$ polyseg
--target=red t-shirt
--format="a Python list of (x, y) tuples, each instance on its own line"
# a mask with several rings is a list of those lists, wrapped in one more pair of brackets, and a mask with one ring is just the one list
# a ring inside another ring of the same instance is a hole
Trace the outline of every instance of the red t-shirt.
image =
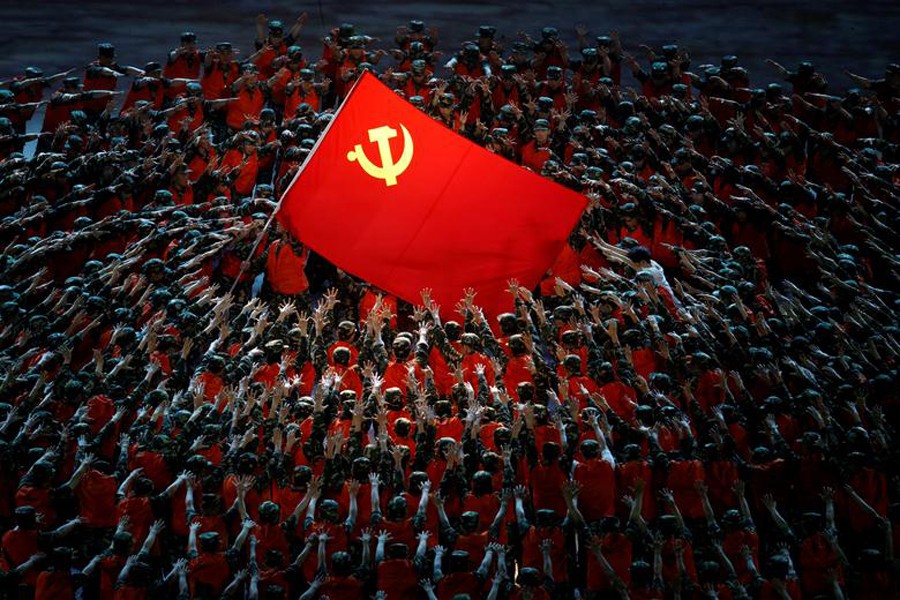
[[(625, 494), (634, 495), (635, 485), (638, 480), (644, 480), (645, 488), (643, 495), (641, 514), (646, 520), (653, 520), (656, 516), (653, 483), (653, 472), (649, 464), (642, 460), (621, 463), (617, 465), (617, 485), (620, 495)], [(627, 516), (627, 509), (623, 503), (620, 507), (622, 517)]]
[(700, 519), (705, 517), (700, 496), (695, 487), (695, 480), (705, 481), (705, 472), (703, 464), (698, 460), (687, 460), (683, 461), (674, 461), (670, 463), (667, 481), (667, 486), (673, 493), (675, 501), (683, 516), (690, 519)]
[[(615, 572), (623, 581), (626, 585), (630, 585), (630, 570), (632, 559), (632, 544), (624, 534), (618, 533), (603, 534), (600, 545), (604, 556), (610, 564)], [(586, 586), (588, 591), (596, 591), (613, 589), (613, 585), (607, 576), (592, 550), (588, 549), (587, 554), (587, 565)]]
[(587, 522), (596, 521), (606, 516), (612, 516), (616, 515), (615, 504), (616, 496), (615, 473), (613, 465), (600, 458), (585, 460), (576, 465), (572, 478), (583, 486), (579, 495), (579, 509)]
[(364, 593), (364, 583), (360, 580), (353, 576), (343, 577), (332, 576), (327, 578), (319, 590), (318, 597), (322, 598), (326, 596), (333, 600), (357, 600), (366, 597)]
[(541, 544), (544, 539), (550, 539), (552, 543), (550, 554), (553, 570), (553, 578), (556, 583), (562, 583), (568, 581), (568, 560), (565, 539), (562, 531), (559, 527), (541, 528), (532, 525), (523, 537), (522, 566), (536, 568), (543, 573), (543, 556), (541, 548)]
[[(387, 592), (387, 597), (393, 600), (418, 600), (419, 596), (418, 573), (410, 560), (402, 559), (392, 559), (381, 562), (376, 568), (377, 589)], [(397, 543), (395, 539), (391, 543)]]
[[(3, 534), (0, 544), (3, 554), (3, 558), (8, 568), (15, 568), (27, 561), (33, 554), (37, 553), (39, 549), (38, 542), (38, 530), (22, 530), (15, 528)], [(35, 585), (38, 573), (32, 570), (25, 573), (24, 580), (28, 585)]]
[(452, 573), (446, 576), (438, 582), (435, 592), (439, 600), (451, 600), (458, 594), (468, 594), (474, 598), (482, 598), (487, 595), (483, 593), (486, 585), (471, 572), (462, 572), (460, 573)]
[(227, 108), (226, 122), (229, 127), (234, 130), (242, 130), (244, 123), (248, 120), (258, 120), (260, 113), (264, 106), (264, 95), (261, 88), (244, 86), (233, 97), (238, 98), (230, 102)]
[(567, 508), (562, 492), (562, 487), (568, 478), (558, 463), (548, 465), (538, 464), (532, 470), (531, 476), (532, 488), (532, 501), (535, 510), (546, 509), (553, 509), (559, 518), (566, 514)]
[(117, 482), (115, 478), (90, 468), (80, 480), (74, 491), (79, 502), (80, 514), (88, 527), (109, 528), (117, 525), (116, 513), (116, 504)]
[(34, 595), (34, 600), (66, 600), (75, 599), (74, 588), (70, 574), (68, 572), (56, 571), (43, 571), (38, 575)]
[(199, 594), (198, 587), (206, 590), (207, 595), (219, 596), (228, 584), (231, 578), (230, 568), (224, 553), (208, 553), (204, 552), (189, 562), (188, 579), (192, 598)]
[(304, 270), (308, 252), (305, 249), (298, 254), (294, 252), (290, 245), (282, 241), (274, 241), (269, 248), (266, 264), (266, 276), (274, 292), (287, 295), (294, 295), (306, 292), (309, 286)]

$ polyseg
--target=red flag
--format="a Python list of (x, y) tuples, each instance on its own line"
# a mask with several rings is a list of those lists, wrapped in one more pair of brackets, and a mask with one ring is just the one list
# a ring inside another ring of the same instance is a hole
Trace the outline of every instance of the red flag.
[(340, 268), (415, 304), (422, 288), (433, 288), (432, 298), (448, 310), (460, 300), (467, 286), (479, 291), (475, 302), (493, 314), (512, 307), (512, 300), (505, 292), (507, 279), (513, 278), (532, 289), (559, 253), (586, 204), (584, 196), (526, 170), (456, 134), (398, 96), (368, 72), (357, 82), (283, 197), (278, 218), (290, 233)]

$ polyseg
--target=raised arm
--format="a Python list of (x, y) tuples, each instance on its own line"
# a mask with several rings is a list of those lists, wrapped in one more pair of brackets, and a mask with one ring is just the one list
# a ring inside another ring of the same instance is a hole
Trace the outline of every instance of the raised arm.
[(442, 558), (446, 551), (446, 547), (439, 545), (434, 548), (434, 557), (432, 573), (432, 580), (436, 583), (443, 578), (442, 563)]
[(476, 571), (476, 574), (483, 579), (487, 579), (488, 572), (493, 561), (494, 554), (500, 544), (492, 543), (488, 543), (485, 547), (485, 551), (483, 559)]
[(76, 468), (71, 477), (64, 485), (72, 490), (77, 486), (81, 479), (87, 471), (94, 460), (93, 455), (87, 454), (83, 458), (78, 467)]
[(370, 567), (371, 544), (372, 536), (371, 529), (367, 528), (362, 531), (360, 538), (361, 548), (360, 568), (363, 569)]
[(596, 536), (592, 536), (588, 541), (589, 547), (592, 552), (599, 563), (606, 576), (613, 584), (615, 588), (623, 598), (627, 598), (627, 587), (622, 579), (618, 575), (603, 553), (600, 538)]
[(317, 543), (317, 535), (310, 535), (307, 539), (302, 549), (298, 554), (293, 563), (295, 568), (301, 568), (311, 553), (314, 547)]
[(530, 523), (526, 515), (524, 505), (524, 501), (527, 491), (525, 486), (519, 485), (514, 488), (515, 504), (515, 512), (517, 521), (521, 530), (529, 529)]
[(426, 554), (427, 550), (427, 541), (431, 534), (427, 531), (422, 531), (417, 534), (417, 548), (415, 558), (417, 563), (421, 564), (425, 559)]
[(360, 486), (359, 482), (355, 480), (351, 480), (347, 486), (349, 498), (349, 505), (348, 516), (345, 521), (344, 526), (347, 531), (351, 531), (354, 529), (358, 516), (358, 501), (357, 497)]
[(431, 486), (430, 480), (426, 480), (421, 487), (421, 493), (416, 514), (414, 516), (414, 522), (418, 527), (425, 522), (426, 514)]
[(313, 500), (317, 496), (321, 486), (321, 478), (315, 477), (310, 483), (304, 496), (295, 508), (290, 517), (298, 522), (302, 513), (307, 510)]
[(238, 597), (239, 592), (243, 591), (243, 586), (248, 574), (246, 569), (241, 569), (234, 574), (228, 585), (223, 591), (221, 597), (225, 600)]
[(647, 524), (642, 515), (643, 501), (646, 485), (645, 481), (642, 479), (637, 479), (635, 482), (635, 495), (631, 504), (629, 514), (629, 521), (639, 526), (642, 530), (646, 531), (647, 527)]
[(665, 488), (660, 491), (660, 496), (663, 501), (671, 510), (676, 519), (676, 520), (681, 531), (686, 531), (686, 526), (683, 517), (675, 501), (674, 496), (671, 490), (667, 488)]
[(232, 546), (232, 551), (239, 552), (250, 533), (256, 525), (256, 523), (250, 519), (246, 519), (242, 522), (242, 526), (240, 531), (236, 537)]
[[(375, 563), (377, 564), (383, 561), (385, 557), (385, 548), (386, 544), (391, 538), (391, 534), (384, 530), (378, 532), (375, 556)], [(417, 553), (418, 555), (418, 548)]]
[(744, 520), (748, 528), (755, 528), (755, 524), (753, 520), (749, 504), (746, 498), (746, 486), (743, 480), (737, 480), (734, 485), (734, 491), (738, 498), (740, 509)]
[(580, 526), (586, 525), (585, 520), (576, 503), (576, 499), (581, 490), (581, 485), (576, 481), (572, 480), (564, 483), (562, 487), (563, 496), (566, 504), (569, 517)]
[(790, 526), (784, 518), (778, 513), (777, 505), (771, 493), (763, 495), (762, 501), (779, 530), (785, 535), (793, 537), (794, 534)]
[(497, 600), (499, 596), (500, 589), (503, 581), (505, 577), (502, 573), (498, 571), (493, 578), (491, 587), (487, 596), (487, 600)]
[(198, 531), (201, 525), (199, 521), (192, 522), (189, 527), (188, 546), (188, 553), (192, 556), (196, 556), (198, 553)]
[(440, 493), (436, 493), (433, 499), (433, 502), (437, 510), (441, 529), (445, 536), (449, 538), (454, 539), (458, 534), (451, 524), (447, 515), (444, 504), (445, 503), (444, 499)]
[(379, 475), (374, 473), (369, 474), (369, 479), (371, 486), (371, 490), (370, 497), (372, 509), (371, 520), (371, 524), (378, 524), (382, 519), (379, 487), (381, 482)]
[[(117, 491), (117, 496), (123, 497), (127, 495), (129, 489), (132, 482), (144, 471), (139, 467), (131, 471), (119, 487)], [(127, 452), (124, 448), (123, 450), (123, 454)]]
[(715, 513), (710, 502), (708, 494), (708, 486), (701, 480), (695, 480), (694, 486), (701, 500), (702, 505), (707, 522), (707, 526), (710, 531), (717, 531), (719, 528), (715, 515)]
[(551, 552), (553, 541), (548, 538), (543, 540), (542, 541), (540, 547), (542, 555), (542, 566), (545, 577), (553, 580), (553, 568)]
[(159, 519), (153, 523), (149, 529), (148, 534), (141, 548), (141, 554), (149, 554), (157, 539), (159, 534), (165, 527), (165, 520)]
[(313, 581), (308, 589), (300, 596), (299, 600), (312, 600), (317, 597), (318, 591), (320, 587), (324, 584), (326, 577), (324, 574), (320, 573)]
[(434, 590), (434, 583), (431, 581), (426, 579), (420, 581), (420, 585), (423, 589), (425, 593), (428, 600), (438, 600)]
[(789, 71), (784, 66), (772, 59), (766, 59), (765, 62), (776, 70), (782, 78), (789, 76)]
[(317, 561), (318, 560), (317, 572), (322, 573), (327, 573), (327, 560), (326, 549), (327, 541), (330, 539), (328, 535), (324, 533), (320, 533), (318, 536)]
[(507, 511), (507, 508), (511, 495), (508, 489), (503, 489), (500, 495), (500, 505), (498, 511), (491, 524), (489, 529), (492, 535), (498, 535)]

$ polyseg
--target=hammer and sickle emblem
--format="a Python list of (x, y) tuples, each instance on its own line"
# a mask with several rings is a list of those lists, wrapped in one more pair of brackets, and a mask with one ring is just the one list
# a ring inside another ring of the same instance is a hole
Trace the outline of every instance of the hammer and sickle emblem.
[(412, 138), (406, 127), (401, 122), (399, 126), (403, 134), (404, 145), (402, 153), (398, 161), (394, 162), (390, 146), (390, 140), (397, 136), (397, 130), (386, 125), (368, 130), (369, 141), (377, 144), (381, 163), (380, 167), (371, 162), (360, 144), (356, 144), (353, 150), (347, 153), (347, 159), (351, 162), (357, 162), (367, 174), (373, 177), (384, 180), (386, 187), (397, 185), (397, 179), (408, 167), (412, 159), (414, 150)]

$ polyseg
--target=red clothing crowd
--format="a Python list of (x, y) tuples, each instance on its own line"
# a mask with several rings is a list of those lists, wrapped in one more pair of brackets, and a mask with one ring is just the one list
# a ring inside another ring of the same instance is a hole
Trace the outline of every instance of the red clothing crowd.
[[(619, 38), (576, 30), (578, 49), (571, 52), (554, 27), (505, 45), (488, 25), (440, 64), (437, 33), (417, 19), (398, 29), (390, 49), (346, 23), (332, 30), (315, 58), (299, 46), (306, 15), (290, 24), (258, 18), (255, 53), (240, 62), (227, 42), (202, 51), (189, 31), (162, 63), (122, 66), (108, 43), (80, 76), (31, 68), (0, 85), (0, 599), (149, 598), (158, 593), (187, 598), (505, 600), (551, 598), (889, 598), (897, 596), (898, 488), (898, 280), (900, 66), (892, 63), (878, 80), (853, 74), (858, 87), (836, 93), (809, 62), (791, 70), (771, 61), (778, 83), (758, 84), (734, 55), (696, 67), (684, 46), (649, 49), (645, 64), (626, 52)], [(456, 306), (436, 306), (426, 288), (413, 305), (344, 273), (269, 222), (277, 201), (361, 71), (370, 70), (421, 110), (480, 145), (586, 195), (590, 202), (566, 247), (534, 290), (510, 280), (508, 312), (488, 319), (471, 289)], [(41, 133), (27, 133), (26, 124), (44, 108)]]

